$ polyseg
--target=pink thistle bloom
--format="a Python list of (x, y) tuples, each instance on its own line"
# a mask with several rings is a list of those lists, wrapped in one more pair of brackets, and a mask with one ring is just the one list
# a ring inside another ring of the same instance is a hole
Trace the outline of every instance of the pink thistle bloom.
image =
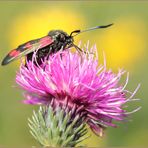
[[(34, 64), (35, 59), (26, 63), (27, 67), (22, 63), (16, 77), (16, 82), (26, 91), (25, 96), (27, 98), (23, 103), (32, 104), (49, 104), (54, 101), (59, 103), (64, 104), (68, 101), (68, 107), (71, 108), (76, 105), (80, 109), (82, 113), (86, 115), (86, 122), (95, 133), (101, 136), (104, 128), (108, 126), (113, 126), (114, 128), (113, 120), (120, 121), (124, 119), (128, 113), (124, 108), (123, 105), (128, 102), (135, 99), (132, 99), (138, 88), (132, 93), (126, 90), (125, 90), (128, 80), (128, 76), (124, 86), (119, 84), (121, 76), (126, 72), (120, 69), (117, 74), (111, 71), (106, 69), (106, 65), (99, 65), (97, 56), (88, 52), (89, 53), (81, 53), (81, 54), (77, 52), (73, 53), (65, 50), (56, 53), (50, 56), (48, 60), (45, 60), (41, 66)], [(90, 51), (96, 51), (95, 45)], [(130, 95), (129, 99), (126, 97)]]

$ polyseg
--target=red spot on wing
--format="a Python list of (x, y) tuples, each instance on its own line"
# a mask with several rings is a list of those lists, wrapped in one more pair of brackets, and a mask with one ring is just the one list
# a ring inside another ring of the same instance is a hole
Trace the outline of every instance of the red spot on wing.
[(20, 51), (15, 49), (13, 50), (9, 53), (9, 56), (14, 57), (18, 56), (20, 53)]
[(51, 42), (52, 44), (54, 40), (50, 37), (48, 36), (41, 38), (39, 42), (40, 44), (40, 48), (42, 48), (51, 44)]
[[(50, 36), (46, 36), (46, 37), (41, 38), (39, 41), (40, 46), (38, 47), (42, 48), (47, 46), (51, 44), (52, 42), (53, 44), (53, 40)], [(19, 50), (19, 48), (17, 49), (12, 50), (9, 54), (10, 57), (16, 57), (23, 51)], [(29, 42), (25, 44), (23, 48), (24, 49), (28, 49), (32, 48), (34, 44), (32, 44)]]
[(33, 45), (29, 42), (25, 44), (27, 45), (24, 46), (24, 48), (31, 48), (32, 46)]

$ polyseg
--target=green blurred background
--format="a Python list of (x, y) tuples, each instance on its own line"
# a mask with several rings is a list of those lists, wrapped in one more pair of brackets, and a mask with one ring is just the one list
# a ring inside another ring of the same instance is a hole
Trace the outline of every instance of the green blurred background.
[[(91, 133), (92, 136), (84, 142), (88, 146), (103, 147), (126, 146), (130, 147), (141, 146), (148, 146), (148, 121), (147, 117), (148, 107), (148, 93), (147, 89), (148, 77), (148, 71), (147, 67), (148, 63), (147, 57), (148, 53), (148, 46), (147, 42), (148, 34), (148, 2), (143, 2), (137, 1), (133, 2), (123, 1), (118, 2), (116, 1), (107, 2), (99, 1), (101, 2), (93, 1), (65, 1), (61, 2), (55, 1), (44, 1), (46, 2), (38, 1), (27, 2), (19, 1), (9, 1), (5, 2), (0, 1), (0, 59), (2, 60), (7, 53), (7, 52), (16, 47), (23, 42), (43, 36), (47, 34), (50, 29), (62, 29), (69, 33), (76, 29), (84, 29), (98, 25), (105, 25), (110, 23), (114, 23), (114, 26), (106, 29), (92, 31), (78, 36), (75, 39), (77, 44), (80, 39), (85, 44), (89, 39), (91, 45), (96, 43), (101, 60), (103, 50), (106, 56), (108, 68), (112, 68), (115, 72), (119, 68), (123, 68), (130, 72), (130, 79), (127, 88), (133, 92), (139, 82), (142, 85), (134, 98), (141, 98), (141, 101), (129, 104), (129, 111), (138, 106), (142, 106), (141, 110), (131, 115), (128, 122), (120, 123), (118, 128), (109, 128), (106, 130), (103, 138), (97, 137)], [(28, 146), (37, 145), (33, 138), (31, 137), (27, 123), (27, 118), (32, 116), (32, 109), (37, 109), (37, 107), (22, 104), (20, 100), (23, 100), (22, 91), (16, 87), (15, 80), (16, 71), (18, 70), (20, 62), (16, 61), (5, 67), (0, 67), (0, 146), (14, 146), (12, 147), (21, 146), (21, 147)]]

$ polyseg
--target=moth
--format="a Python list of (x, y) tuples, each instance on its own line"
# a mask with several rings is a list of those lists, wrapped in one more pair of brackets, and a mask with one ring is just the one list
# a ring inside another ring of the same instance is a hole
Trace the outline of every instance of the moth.
[(82, 51), (79, 47), (74, 44), (74, 37), (79, 34), (85, 32), (101, 28), (105, 28), (109, 27), (114, 24), (107, 24), (109, 25), (99, 26), (94, 27), (84, 30), (75, 30), (70, 33), (70, 35), (65, 32), (61, 30), (51, 30), (46, 36), (36, 39), (32, 40), (18, 46), (17, 48), (10, 51), (3, 60), (1, 64), (2, 65), (6, 65), (14, 60), (21, 58), (22, 56), (26, 56), (27, 61), (32, 60), (33, 55), (34, 51), (38, 51), (36, 53), (36, 60), (40, 66), (40, 63), (41, 65), (43, 59), (47, 56), (60, 50), (64, 50), (71, 47), (75, 47), (78, 50), (82, 52)]

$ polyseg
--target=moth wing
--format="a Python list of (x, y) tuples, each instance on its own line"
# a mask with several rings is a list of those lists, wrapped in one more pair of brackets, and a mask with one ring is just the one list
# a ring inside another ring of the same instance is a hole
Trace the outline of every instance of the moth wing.
[(45, 37), (38, 39), (29, 41), (17, 47), (17, 48), (10, 51), (3, 60), (1, 65), (5, 65), (9, 63), (14, 60), (26, 55), (36, 50), (40, 49), (49, 45), (53, 43), (53, 39), (49, 36), (45, 36)]

